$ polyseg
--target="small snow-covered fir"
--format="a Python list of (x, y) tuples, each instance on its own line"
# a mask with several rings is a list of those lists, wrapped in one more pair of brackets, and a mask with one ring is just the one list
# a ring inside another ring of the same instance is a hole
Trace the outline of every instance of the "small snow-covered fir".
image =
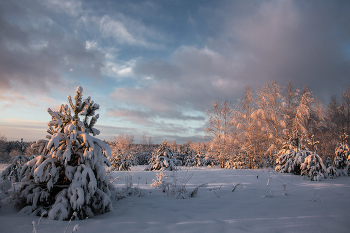
[(232, 155), (228, 157), (230, 158), (226, 161), (224, 169), (246, 169), (247, 167), (244, 157), (240, 154), (238, 155)]
[(306, 157), (300, 168), (301, 168), (301, 173), (302, 177), (304, 175), (309, 176), (311, 180), (315, 181), (319, 181), (322, 178), (324, 178), (324, 174), (325, 174), (327, 169), (326, 168), (324, 165), (321, 157), (315, 153), (312, 153)]
[(174, 154), (170, 147), (168, 146), (166, 141), (165, 141), (159, 146), (158, 151), (154, 153), (149, 161), (149, 166), (145, 169), (149, 171), (156, 170), (170, 170), (168, 171), (176, 170)]
[[(70, 218), (75, 211), (79, 219), (83, 219), (90, 216), (112, 210), (109, 187), (110, 183), (105, 171), (104, 165), (110, 166), (111, 149), (104, 142), (94, 137), (101, 132), (94, 127), (99, 115), (94, 112), (99, 109), (99, 105), (93, 102), (90, 97), (82, 100), (83, 87), (77, 87), (74, 103), (69, 95), (68, 100), (70, 107), (65, 104), (61, 105), (59, 111), (47, 110), (53, 119), (48, 124), (48, 140), (39, 140), (35, 143), (32, 146), (39, 155), (23, 165), (20, 176), (24, 176), (20, 189), (14, 196), (17, 200), (17, 204), (25, 207), (20, 211), (23, 213), (39, 215), (47, 210), (49, 219), (65, 220)], [(82, 122), (79, 117), (83, 117)]]
[(278, 153), (278, 156), (276, 160), (276, 165), (275, 170), (280, 172), (283, 173), (292, 173), (298, 175), (302, 174), (301, 173), (301, 166), (304, 162), (305, 158), (309, 156), (309, 155), (313, 153), (306, 148), (306, 147), (301, 145), (301, 141), (300, 136), (296, 130), (293, 135), (289, 137), (289, 138), (285, 143), (282, 148)]
[(340, 137), (341, 141), (340, 141), (338, 146), (335, 150), (335, 157), (333, 162), (333, 166), (337, 169), (339, 170), (339, 174), (348, 175), (350, 175), (350, 158), (349, 145), (347, 144), (347, 140), (348, 136), (344, 131), (343, 133)]
[(117, 150), (112, 153), (111, 166), (113, 170), (122, 171), (129, 171), (133, 165), (133, 161), (132, 156), (127, 153), (129, 152), (124, 152), (124, 154), (121, 150)]

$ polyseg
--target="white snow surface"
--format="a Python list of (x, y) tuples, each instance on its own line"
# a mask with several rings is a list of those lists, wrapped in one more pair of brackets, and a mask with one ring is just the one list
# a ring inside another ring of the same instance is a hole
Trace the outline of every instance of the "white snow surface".
[[(190, 192), (196, 187), (207, 182), (207, 187), (199, 188), (196, 197), (185, 199), (177, 199), (150, 186), (158, 171), (144, 171), (145, 166), (135, 166), (130, 172), (116, 171), (112, 173), (112, 177), (119, 177), (120, 181), (114, 181), (114, 185), (121, 188), (125, 186), (125, 175), (132, 175), (134, 187), (138, 187), (144, 190), (144, 197), (130, 196), (118, 201), (113, 199), (113, 211), (81, 221), (74, 221), (69, 227), (67, 232), (71, 232), (76, 224), (80, 224), (78, 232), (124, 232), (192, 232), (308, 232), (350, 232), (350, 194), (350, 178), (345, 176), (334, 179), (323, 179), (318, 182), (296, 175), (276, 172), (272, 169), (246, 170), (239, 170), (211, 168), (191, 168), (181, 167), (181, 170), (176, 172), (178, 183), (193, 173), (192, 178), (187, 182), (186, 189)], [(5, 205), (3, 198), (0, 209), (0, 232), (32, 232), (32, 221), (38, 222), (40, 217), (21, 214), (13, 207)], [(69, 221), (58, 221), (42, 218), (41, 223), (36, 225), (37, 232), (63, 233)], [(166, 175), (171, 176), (173, 172), (165, 171)], [(0, 165), (0, 172), (6, 167)], [(232, 193), (233, 185), (238, 185)]]

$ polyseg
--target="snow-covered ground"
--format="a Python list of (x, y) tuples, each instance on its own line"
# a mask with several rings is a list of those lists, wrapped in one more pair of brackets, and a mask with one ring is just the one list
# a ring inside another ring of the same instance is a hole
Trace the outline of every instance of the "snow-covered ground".
[[(199, 189), (196, 197), (185, 199), (177, 199), (151, 186), (152, 180), (156, 178), (157, 171), (143, 171), (144, 167), (138, 166), (128, 173), (122, 172), (113, 172), (113, 177), (117, 177), (121, 179), (112, 183), (122, 188), (125, 184), (125, 175), (132, 175), (134, 187), (138, 186), (145, 191), (143, 197), (131, 196), (113, 202), (114, 211), (85, 220), (72, 222), (67, 232), (71, 232), (75, 224), (80, 224), (79, 232), (89, 233), (116, 232), (199, 232), (203, 233), (208, 232), (350, 232), (350, 177), (323, 180), (317, 182), (291, 174), (282, 174), (268, 169), (252, 170), (230, 170), (211, 168), (183, 168), (175, 174), (179, 183), (186, 177), (193, 175), (186, 185), (187, 190), (191, 191), (198, 186), (207, 182), (207, 186)], [(0, 232), (32, 232), (31, 222), (39, 220), (39, 217), (19, 214), (17, 210), (2, 203), (0, 210)], [(67, 226), (68, 222), (49, 220), (44, 218), (37, 227), (37, 232), (63, 233)], [(238, 186), (232, 193), (233, 183)], [(170, 177), (174, 172), (165, 172)], [(0, 171), (5, 168), (0, 167)], [(284, 183), (286, 188), (284, 192)]]

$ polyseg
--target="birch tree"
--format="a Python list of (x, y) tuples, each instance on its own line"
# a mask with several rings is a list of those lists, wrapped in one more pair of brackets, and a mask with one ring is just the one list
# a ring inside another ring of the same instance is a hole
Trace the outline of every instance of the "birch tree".
[(277, 83), (276, 81), (272, 81), (266, 85), (267, 104), (268, 108), (266, 114), (266, 118), (271, 140), (271, 145), (269, 149), (271, 151), (275, 154), (281, 149), (283, 141), (285, 134), (286, 124), (286, 120), (285, 122), (286, 117), (284, 113), (284, 104), (282, 94), (281, 96), (282, 89)]
[(207, 110), (208, 120), (208, 126), (204, 130), (206, 136), (211, 142), (211, 149), (214, 154), (214, 156), (218, 158), (221, 167), (223, 168), (227, 157), (227, 144), (230, 130), (231, 126), (231, 122), (232, 114), (231, 109), (227, 100), (225, 100), (224, 105), (220, 104), (216, 99), (211, 110)]
[(253, 142), (253, 117), (252, 115), (255, 110), (253, 92), (249, 86), (245, 86), (245, 91), (241, 100), (239, 100), (239, 105), (236, 110), (234, 114), (234, 119), (233, 123), (240, 134), (244, 139), (241, 143), (241, 147), (240, 149), (242, 153), (246, 155), (246, 157), (248, 168), (252, 168), (253, 166), (254, 147)]

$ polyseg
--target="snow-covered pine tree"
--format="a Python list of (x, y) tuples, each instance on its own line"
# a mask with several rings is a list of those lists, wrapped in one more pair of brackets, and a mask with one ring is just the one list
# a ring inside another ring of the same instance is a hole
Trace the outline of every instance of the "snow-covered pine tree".
[[(180, 151), (176, 153), (175, 152), (175, 157), (177, 164), (175, 165), (180, 166), (184, 165), (187, 166), (194, 166), (192, 165), (188, 165), (190, 164), (190, 160), (193, 159), (194, 155), (193, 156), (194, 152), (191, 148), (189, 143), (186, 143), (180, 146)], [(186, 162), (189, 160), (189, 163)]]
[(295, 129), (293, 136), (288, 136), (289, 139), (287, 140), (278, 154), (278, 158), (276, 160), (276, 165), (275, 170), (280, 172), (283, 173), (292, 173), (297, 175), (301, 174), (301, 166), (307, 156), (309, 156), (311, 153), (307, 148), (301, 145), (301, 139), (299, 133)]
[(335, 177), (338, 177), (340, 175), (338, 171), (338, 169), (336, 169), (333, 165), (332, 166), (333, 162), (331, 157), (327, 157), (327, 158), (324, 164), (325, 165), (327, 170), (326, 169), (326, 173), (327, 177), (328, 177), (332, 179)]
[(148, 171), (157, 170), (170, 170), (168, 171), (176, 170), (176, 168), (174, 160), (174, 154), (173, 152), (168, 145), (166, 141), (164, 141), (159, 147), (157, 151), (153, 154), (149, 162), (149, 166), (145, 169)]
[[(41, 215), (44, 211), (48, 211), (48, 219), (66, 220), (71, 218), (75, 211), (78, 218), (81, 219), (112, 210), (112, 204), (110, 198), (109, 179), (105, 172), (104, 165), (110, 166), (111, 151), (109, 146), (102, 141), (94, 137), (100, 133), (94, 126), (99, 116), (95, 111), (99, 109), (99, 105), (93, 102), (89, 96), (87, 99), (82, 100), (83, 87), (78, 87), (73, 102), (71, 97), (67, 96), (70, 106), (63, 104), (61, 105), (59, 111), (47, 110), (53, 119), (48, 124), (48, 140), (39, 140), (35, 143), (32, 146), (39, 155), (25, 164), (22, 169), (21, 175), (25, 176), (21, 183), (20, 189), (16, 196), (22, 201), (25, 206), (21, 211), (22, 213)], [(79, 117), (83, 118), (82, 122)]]
[(322, 177), (323, 179), (325, 172), (326, 174), (326, 168), (324, 165), (321, 157), (315, 153), (313, 153), (308, 156), (305, 159), (301, 166), (301, 174), (302, 176), (306, 175), (309, 176), (312, 181), (319, 181)]
[(111, 166), (113, 170), (122, 171), (130, 171), (133, 164), (132, 159), (128, 153), (126, 152), (123, 153), (122, 151), (118, 149), (119, 150), (114, 151), (112, 155), (111, 164)]
[(245, 160), (246, 156), (241, 153), (237, 155), (230, 155), (230, 156), (225, 165), (225, 169), (246, 169), (247, 167)]
[(199, 147), (197, 152), (195, 156), (194, 157), (194, 165), (199, 166), (203, 166), (212, 165), (210, 164), (209, 164), (204, 153), (203, 152), (200, 147)]
[(310, 177), (310, 179), (314, 181), (318, 181), (322, 178), (324, 178), (324, 174), (326, 173), (326, 167), (323, 163), (322, 158), (318, 155), (316, 153), (316, 146), (319, 142), (318, 141), (314, 142), (314, 135), (312, 135), (308, 141), (308, 142), (311, 147), (312, 153), (307, 156), (302, 164), (300, 168), (301, 169), (301, 173), (299, 173), (303, 176), (306, 175)]
[(344, 129), (343, 128), (343, 133), (340, 137), (341, 141), (340, 140), (339, 145), (335, 150), (335, 156), (333, 164), (334, 167), (338, 169), (347, 169), (349, 166), (350, 155), (349, 148), (347, 141), (348, 135), (346, 134)]
[(196, 163), (195, 156), (192, 154), (188, 156), (185, 158), (184, 166), (189, 166), (187, 167), (194, 166), (196, 165)]

